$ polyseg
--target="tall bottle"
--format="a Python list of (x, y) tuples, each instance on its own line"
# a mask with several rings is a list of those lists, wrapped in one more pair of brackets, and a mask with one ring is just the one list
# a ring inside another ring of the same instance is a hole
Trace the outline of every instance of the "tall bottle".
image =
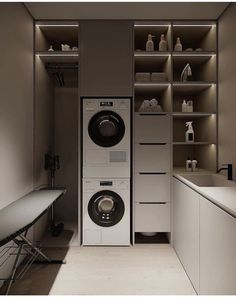
[(176, 51), (182, 51), (182, 45), (180, 39), (180, 37), (177, 37), (176, 43), (174, 49)]
[(146, 51), (154, 51), (154, 44), (152, 39), (152, 35), (150, 34), (148, 34), (148, 39), (146, 43)]
[(192, 121), (188, 122), (186, 122), (186, 125), (188, 128), (185, 134), (185, 139), (186, 143), (194, 143), (194, 133), (192, 125)]
[(164, 34), (161, 34), (159, 45), (159, 51), (167, 51), (167, 40), (166, 42)]

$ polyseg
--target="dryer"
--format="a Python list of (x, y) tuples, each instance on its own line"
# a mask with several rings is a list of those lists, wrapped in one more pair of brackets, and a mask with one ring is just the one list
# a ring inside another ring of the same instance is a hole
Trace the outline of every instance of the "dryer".
[(83, 245), (124, 246), (130, 245), (130, 179), (124, 178), (115, 179), (99, 178), (84, 179), (83, 180), (83, 215), (82, 222), (83, 232), (82, 237)]
[(130, 166), (131, 124), (130, 112), (131, 98), (83, 98), (83, 177), (87, 178), (96, 177), (109, 177), (113, 178), (124, 177), (130, 177)]

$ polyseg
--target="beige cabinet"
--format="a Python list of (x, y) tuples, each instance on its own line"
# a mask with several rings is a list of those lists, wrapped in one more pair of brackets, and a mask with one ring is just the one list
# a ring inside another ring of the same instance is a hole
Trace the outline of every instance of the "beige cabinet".
[(199, 194), (178, 180), (179, 179), (173, 178), (173, 196), (174, 194), (173, 203), (173, 240), (174, 248), (179, 258), (183, 265), (185, 270), (189, 277), (196, 291), (199, 292)]
[(135, 113), (135, 142), (142, 143), (149, 143), (150, 141), (158, 143), (170, 143), (170, 116), (166, 114), (157, 114), (139, 113)]
[(135, 144), (135, 172), (139, 173), (142, 172), (170, 172), (170, 145), (168, 144), (146, 144), (138, 143), (140, 144)]
[(173, 226), (174, 230), (173, 245), (176, 252), (197, 293), (204, 295), (236, 295), (236, 219), (220, 208), (174, 177), (173, 182)]
[(135, 203), (154, 202), (152, 203), (169, 202), (170, 200), (170, 174), (168, 173), (158, 174), (138, 173), (136, 174), (135, 175)]
[(200, 196), (200, 294), (205, 295), (213, 294), (222, 295), (236, 295), (236, 219), (215, 205), (204, 198)]
[(135, 228), (136, 232), (170, 232), (170, 174), (171, 164), (170, 141), (170, 117), (168, 114), (148, 113), (135, 113), (135, 127), (134, 129), (135, 133), (134, 137), (135, 141), (134, 162), (134, 171), (135, 169), (134, 183), (135, 213), (134, 212)]
[(138, 232), (169, 232), (170, 230), (170, 204), (168, 203), (136, 203), (135, 206), (135, 231)]

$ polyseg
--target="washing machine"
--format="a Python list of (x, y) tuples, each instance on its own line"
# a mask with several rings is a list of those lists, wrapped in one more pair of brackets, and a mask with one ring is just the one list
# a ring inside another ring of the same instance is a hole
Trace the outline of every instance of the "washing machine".
[(102, 178), (93, 178), (89, 179), (83, 178), (83, 201), (82, 199), (83, 212), (82, 224), (83, 230), (82, 237), (83, 245), (120, 246), (126, 246), (130, 245), (130, 180), (126, 178), (112, 179)]
[(130, 163), (131, 127), (131, 113), (130, 109), (131, 105), (131, 98), (83, 98), (83, 147), (83, 177), (89, 178), (94, 177), (106, 177), (111, 178), (126, 177), (130, 177)]

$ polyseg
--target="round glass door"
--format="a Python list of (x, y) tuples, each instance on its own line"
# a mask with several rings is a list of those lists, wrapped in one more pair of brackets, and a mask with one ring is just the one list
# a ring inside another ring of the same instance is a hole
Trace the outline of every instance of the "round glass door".
[(121, 117), (116, 113), (112, 111), (103, 111), (96, 113), (91, 119), (88, 128), (89, 135), (93, 142), (100, 146), (105, 147), (111, 147), (119, 143), (122, 139), (124, 135), (125, 131), (125, 126), (123, 121)]
[(112, 191), (105, 190), (97, 193), (90, 199), (88, 206), (88, 211), (89, 215), (93, 222), (100, 226), (105, 227), (109, 227), (113, 226), (119, 222), (122, 218), (124, 214), (125, 209), (123, 200), (121, 198), (118, 194)]

